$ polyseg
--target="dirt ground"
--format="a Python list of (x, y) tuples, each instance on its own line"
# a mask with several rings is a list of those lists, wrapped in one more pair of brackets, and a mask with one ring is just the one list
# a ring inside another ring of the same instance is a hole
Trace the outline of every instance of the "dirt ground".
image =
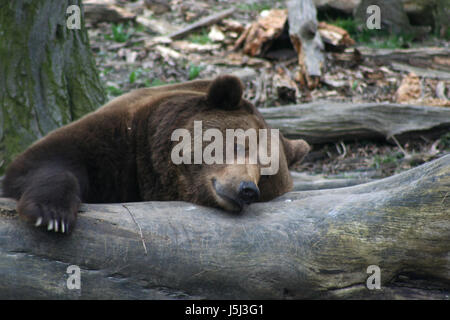
[[(261, 108), (314, 101), (365, 102), (396, 102), (396, 92), (407, 73), (396, 70), (387, 65), (381, 65), (367, 59), (359, 63), (341, 63), (334, 58), (333, 53), (327, 52), (324, 76), (319, 87), (311, 91), (300, 87), (298, 96), (285, 99), (277, 94), (272, 79), (281, 68), (292, 73), (298, 62), (292, 48), (281, 59), (250, 57), (232, 49), (241, 32), (230, 30), (230, 24), (219, 23), (218, 28), (223, 31), (224, 39), (213, 41), (208, 36), (212, 27), (206, 27), (186, 36), (175, 43), (154, 43), (154, 38), (160, 36), (158, 29), (169, 33), (211, 14), (235, 6), (236, 10), (227, 20), (243, 26), (256, 20), (261, 11), (273, 8), (283, 8), (284, 1), (259, 2), (249, 1), (215, 1), (173, 0), (164, 2), (171, 6), (149, 10), (139, 1), (133, 3), (122, 1), (123, 6), (148, 21), (148, 26), (136, 23), (115, 24), (107, 22), (101, 22), (88, 26), (89, 37), (100, 75), (110, 98), (138, 88), (212, 77), (223, 73), (238, 73), (246, 84), (245, 97)], [(313, 151), (296, 170), (333, 177), (350, 172), (364, 172), (374, 178), (386, 177), (446, 154), (450, 153), (450, 135), (446, 134), (439, 140), (430, 140), (422, 136), (412, 141), (403, 141), (401, 147), (392, 141), (353, 141), (313, 146)], [(450, 92), (450, 82), (421, 77), (419, 81), (422, 91), (422, 98), (436, 99), (437, 86), (444, 86), (444, 92)], [(424, 39), (411, 46), (427, 46), (450, 47), (449, 41), (437, 39)]]

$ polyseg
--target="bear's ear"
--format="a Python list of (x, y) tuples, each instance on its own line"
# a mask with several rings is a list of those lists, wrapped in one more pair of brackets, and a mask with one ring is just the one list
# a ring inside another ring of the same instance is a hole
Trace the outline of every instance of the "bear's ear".
[(240, 79), (234, 76), (228, 75), (223, 75), (214, 79), (211, 83), (208, 89), (207, 96), (207, 100), (209, 104), (216, 108), (227, 110), (234, 110), (238, 108), (242, 97), (243, 91), (243, 85)]
[(304, 157), (308, 154), (311, 149), (310, 145), (304, 140), (303, 139), (291, 140), (283, 137), (284, 148), (286, 157), (288, 163), (288, 167), (292, 167), (293, 165), (302, 161)]

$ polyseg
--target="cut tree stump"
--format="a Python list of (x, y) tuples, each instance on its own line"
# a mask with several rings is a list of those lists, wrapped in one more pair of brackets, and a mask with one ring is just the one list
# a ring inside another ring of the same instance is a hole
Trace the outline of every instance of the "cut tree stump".
[[(0, 198), (0, 299), (64, 298), (71, 299), (162, 299), (180, 298), (187, 299), (260, 299), (343, 298), (386, 299), (401, 298), (448, 299), (450, 291), (450, 155), (439, 159), (403, 173), (374, 182), (351, 187), (338, 189), (289, 193), (271, 202), (251, 204), (242, 215), (234, 215), (213, 209), (182, 202), (150, 202), (121, 204), (83, 205), (75, 231), (69, 236), (42, 231), (20, 221), (15, 211), (15, 201)], [(67, 290), (67, 268), (72, 265), (81, 267), (81, 290)], [(369, 276), (368, 267), (374, 265), (380, 268), (380, 289), (369, 290), (366, 285)]]
[(398, 139), (415, 136), (428, 135), (432, 138), (437, 138), (444, 133), (450, 131), (450, 109), (442, 107), (422, 106), (385, 103), (336, 103), (323, 101), (305, 104), (268, 108), (260, 108), (259, 110), (270, 126), (277, 128), (289, 138), (303, 138), (309, 143), (324, 143), (349, 140), (376, 139), (384, 139), (394, 136)]

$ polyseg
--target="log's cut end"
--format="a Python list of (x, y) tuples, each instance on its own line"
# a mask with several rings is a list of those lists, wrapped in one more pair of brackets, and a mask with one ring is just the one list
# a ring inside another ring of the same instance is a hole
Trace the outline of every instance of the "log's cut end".
[[(201, 298), (218, 299), (364, 298), (373, 299), (412, 298), (448, 299), (450, 292), (450, 154), (441, 158), (405, 172), (382, 180), (345, 188), (289, 193), (270, 202), (251, 204), (242, 215), (231, 215), (222, 211), (182, 202), (150, 202), (119, 204), (86, 204), (82, 206), (76, 229), (70, 236), (41, 231), (18, 220), (13, 200), (0, 198), (0, 299), (44, 298), (59, 299), (197, 299)], [(67, 283), (69, 275), (67, 271), (70, 266), (80, 267), (81, 289), (69, 289)], [(378, 268), (380, 289), (369, 290), (368, 281), (374, 267)]]

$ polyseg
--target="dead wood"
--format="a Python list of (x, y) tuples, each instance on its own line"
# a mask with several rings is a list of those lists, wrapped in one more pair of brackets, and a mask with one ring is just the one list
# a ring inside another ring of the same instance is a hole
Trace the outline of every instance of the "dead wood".
[(427, 134), (434, 139), (450, 129), (450, 108), (386, 103), (336, 103), (324, 101), (305, 104), (259, 109), (266, 120), (272, 127), (277, 128), (289, 137), (303, 138), (310, 143), (324, 143), (359, 139), (380, 139), (392, 137), (413, 136), (419, 137), (418, 133)]
[[(403, 173), (374, 182), (346, 188), (289, 193), (271, 202), (253, 204), (241, 215), (231, 215), (221, 211), (182, 202), (148, 202), (120, 204), (83, 205), (76, 230), (68, 237), (36, 229), (18, 220), (14, 201), (0, 198), (0, 299), (46, 298), (55, 299), (199, 299), (298, 299), (303, 298), (410, 299), (448, 299), (450, 284), (450, 155), (439, 159)], [(66, 285), (68, 268), (71, 264), (81, 268), (81, 290), (69, 290)], [(372, 265), (379, 266), (381, 289), (368, 290), (366, 283), (369, 276), (366, 269)]]
[(328, 51), (337, 51), (342, 52), (348, 47), (352, 46), (356, 43), (350, 36), (348, 32), (344, 29), (337, 26), (331, 25), (324, 22), (320, 22), (318, 26), (319, 32), (327, 50)]
[(219, 21), (228, 17), (233, 13), (235, 9), (231, 8), (214, 14), (210, 16), (204, 18), (188, 26), (169, 35), (168, 37), (172, 39), (179, 39), (196, 30), (202, 27), (205, 27), (219, 22)]
[(311, 89), (315, 88), (319, 83), (320, 78), (322, 74), (322, 69), (324, 61), (324, 56), (322, 52), (323, 45), (318, 28), (318, 24), (316, 14), (316, 9), (312, 0), (289, 0), (287, 3), (289, 27), (289, 35), (294, 48), (296, 50), (298, 57), (299, 70), (295, 79), (304, 87)]

